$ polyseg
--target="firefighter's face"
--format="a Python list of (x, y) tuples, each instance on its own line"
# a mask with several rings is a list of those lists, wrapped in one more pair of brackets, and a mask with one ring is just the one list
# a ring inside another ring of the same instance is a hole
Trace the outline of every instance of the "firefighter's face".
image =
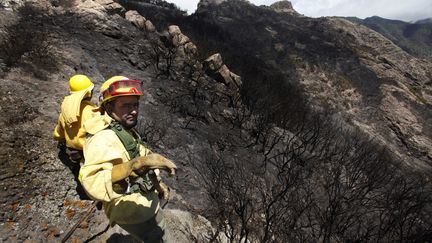
[(108, 104), (110, 111), (110, 115), (124, 127), (128, 129), (132, 128), (137, 124), (137, 120), (139, 111), (139, 96), (122, 96), (117, 98), (112, 102)]

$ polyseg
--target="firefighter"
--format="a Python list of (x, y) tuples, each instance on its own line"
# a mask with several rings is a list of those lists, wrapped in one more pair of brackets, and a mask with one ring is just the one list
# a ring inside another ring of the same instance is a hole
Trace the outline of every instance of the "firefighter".
[(144, 93), (141, 82), (136, 80), (132, 80), (122, 76), (116, 76), (107, 80), (101, 87), (99, 98), (100, 108), (103, 114), (101, 117), (89, 120), (85, 125), (89, 136), (84, 147), (84, 154), (85, 162), (80, 171), (80, 179), (88, 195), (95, 200), (102, 201), (104, 210), (112, 225), (117, 224), (135, 237), (145, 242), (168, 242), (165, 230), (165, 223), (160, 206), (160, 198), (168, 198), (169, 189), (159, 178), (159, 169), (168, 171), (172, 176), (177, 168), (173, 162), (158, 154), (152, 152), (143, 144), (139, 135), (134, 128), (137, 122), (140, 98)]

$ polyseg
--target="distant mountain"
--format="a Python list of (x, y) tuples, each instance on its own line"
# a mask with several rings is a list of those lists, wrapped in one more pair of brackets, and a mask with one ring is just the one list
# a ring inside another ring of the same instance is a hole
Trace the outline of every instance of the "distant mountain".
[(416, 21), (415, 24), (432, 24), (432, 17), (430, 18), (424, 19)]
[(432, 59), (432, 18), (416, 21), (418, 22), (412, 23), (405, 22), (398, 20), (392, 20), (383, 18), (376, 16), (364, 19), (354, 18), (346, 18), (352, 21), (366, 26), (380, 33), (392, 41), (397, 45), (409, 53), (418, 57)]

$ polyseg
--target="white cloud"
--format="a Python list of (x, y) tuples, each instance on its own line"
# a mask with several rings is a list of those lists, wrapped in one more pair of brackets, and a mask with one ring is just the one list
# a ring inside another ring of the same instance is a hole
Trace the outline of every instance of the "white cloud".
[[(410, 21), (432, 17), (432, 0), (292, 0), (293, 7), (298, 12), (307, 16), (315, 17), (326, 16), (354, 16), (364, 18), (376, 15), (384, 18), (405, 20), (406, 21)], [(187, 10), (189, 14), (193, 13), (196, 9), (199, 0), (172, 0), (168, 2), (174, 3), (182, 9)], [(278, 0), (250, 0), (250, 2), (256, 5), (270, 5)]]
[(294, 8), (299, 12), (308, 16), (318, 17), (321, 16), (356, 16), (362, 18), (364, 18), (376, 15), (382, 17), (392, 19), (397, 19), (409, 21), (432, 17), (432, 0), (412, 0), (408, 1), (402, 0), (297, 0), (293, 2)]
[(187, 10), (189, 14), (191, 14), (196, 10), (199, 0), (168, 0), (167, 2), (173, 3), (179, 7), (179, 8), (183, 10)]

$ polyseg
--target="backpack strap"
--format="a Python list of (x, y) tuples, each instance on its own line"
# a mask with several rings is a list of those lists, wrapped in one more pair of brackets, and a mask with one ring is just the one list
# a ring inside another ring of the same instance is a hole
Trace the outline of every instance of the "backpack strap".
[[(129, 159), (132, 160), (140, 155), (140, 145), (142, 142), (140, 136), (136, 133), (137, 139), (129, 132), (124, 129), (120, 123), (116, 122), (112, 122), (107, 128), (115, 132), (117, 136), (120, 140), (127, 151), (129, 155)], [(127, 185), (126, 194), (139, 192), (149, 193), (148, 192), (154, 191), (154, 187), (147, 173), (137, 178), (126, 178)]]
[(130, 160), (135, 158), (139, 156), (140, 152), (139, 145), (141, 144), (139, 143), (140, 137), (136, 138), (130, 133), (123, 128), (122, 125), (117, 122), (113, 122), (107, 127), (110, 129), (115, 132), (117, 136), (120, 140), (127, 151), (129, 156)]

